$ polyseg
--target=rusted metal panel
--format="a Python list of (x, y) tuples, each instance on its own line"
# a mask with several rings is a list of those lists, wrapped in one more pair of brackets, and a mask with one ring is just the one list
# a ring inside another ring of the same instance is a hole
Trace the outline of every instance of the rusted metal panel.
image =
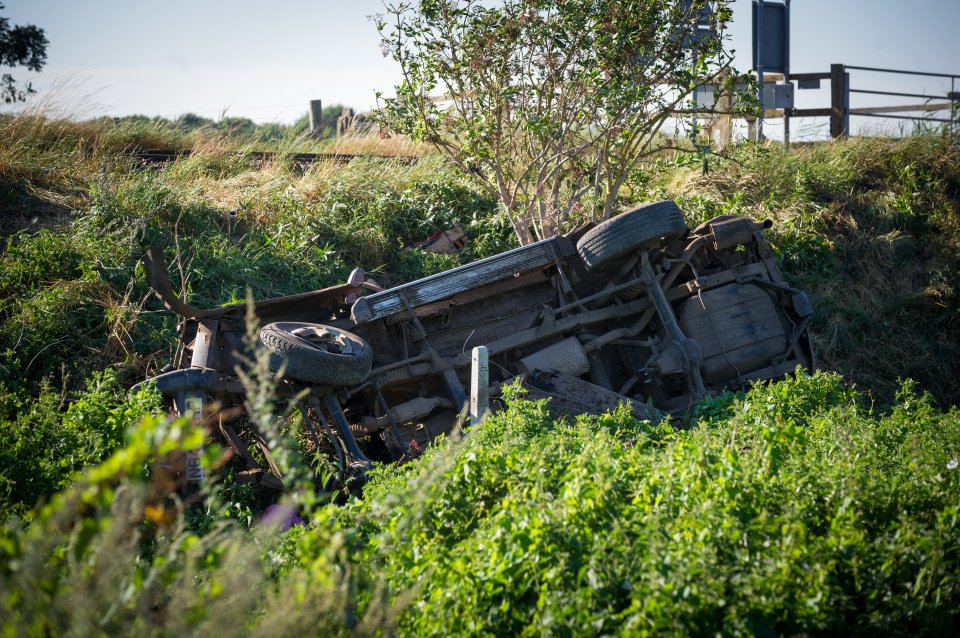
[(683, 302), (677, 313), (679, 324), (685, 334), (695, 335), (703, 357), (702, 370), (704, 380), (711, 384), (719, 384), (731, 379), (743, 378), (744, 373), (763, 367), (785, 351), (789, 338), (778, 316), (778, 312), (768, 292), (758, 286), (731, 284), (704, 292)]
[(733, 282), (742, 281), (746, 279), (759, 277), (768, 274), (768, 266), (764, 263), (759, 262), (732, 268), (716, 274), (702, 277), (697, 281), (691, 281), (666, 290), (666, 298), (672, 302), (687, 298), (692, 294), (696, 294), (698, 290), (704, 291), (726, 285)]
[(626, 396), (572, 376), (547, 372), (537, 372), (528, 378), (528, 383), (531, 388), (532, 398), (549, 398), (551, 407), (575, 414), (586, 413), (599, 415), (615, 410), (623, 402), (635, 418), (656, 423), (663, 419), (663, 413), (655, 408)]

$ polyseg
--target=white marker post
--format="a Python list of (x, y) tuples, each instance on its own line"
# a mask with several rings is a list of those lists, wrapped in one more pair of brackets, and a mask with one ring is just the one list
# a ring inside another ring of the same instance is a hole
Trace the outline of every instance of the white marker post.
[(486, 346), (473, 347), (472, 354), (471, 383), (470, 398), (469, 420), (471, 426), (478, 425), (487, 414), (489, 409), (489, 371), (488, 350)]

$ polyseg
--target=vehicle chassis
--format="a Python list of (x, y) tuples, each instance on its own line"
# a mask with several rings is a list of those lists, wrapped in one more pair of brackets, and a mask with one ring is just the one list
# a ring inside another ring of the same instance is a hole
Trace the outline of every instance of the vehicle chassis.
[[(806, 329), (814, 311), (809, 296), (785, 283), (762, 230), (771, 224), (723, 215), (689, 230), (673, 202), (656, 202), (605, 221), (384, 291), (356, 270), (348, 284), (254, 303), (258, 321), (284, 336), (291, 326), (319, 324), (368, 346), (373, 358), (349, 381), (312, 382), (286, 373), (277, 385), (279, 395), (306, 396), (298, 403), (314, 445), (332, 449), (342, 468), (361, 475), (372, 458), (402, 460), (415, 454), (437, 437), (464, 423), (472, 347), (486, 345), (490, 362), (490, 396), (497, 397), (502, 386), (520, 377), (536, 397), (548, 397), (558, 409), (576, 412), (602, 412), (625, 402), (636, 417), (654, 420), (687, 410), (709, 394), (785, 375), (799, 366), (811, 370), (816, 366)], [(166, 306), (183, 317), (179, 347), (170, 366), (152, 380), (178, 413), (206, 418), (248, 466), (240, 477), (274, 489), (283, 485), (262, 436), (253, 434), (270, 467), (268, 472), (254, 460), (234, 426), (245, 392), (236, 371), (243, 363), (246, 304), (203, 311), (181, 302), (172, 291), (158, 250), (150, 249), (145, 260), (151, 284)], [(186, 480), (199, 480), (199, 466), (188, 461)], [(286, 351), (278, 352), (275, 369), (283, 372)], [(335, 350), (331, 356), (357, 356)]]

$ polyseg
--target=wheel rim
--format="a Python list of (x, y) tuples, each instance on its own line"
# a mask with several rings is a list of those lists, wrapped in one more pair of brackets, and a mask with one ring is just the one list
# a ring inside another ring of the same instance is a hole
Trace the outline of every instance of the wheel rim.
[(334, 354), (343, 355), (348, 355), (353, 353), (353, 343), (341, 332), (327, 328), (311, 326), (305, 326), (291, 331), (292, 334), (306, 341), (318, 349), (324, 351)]

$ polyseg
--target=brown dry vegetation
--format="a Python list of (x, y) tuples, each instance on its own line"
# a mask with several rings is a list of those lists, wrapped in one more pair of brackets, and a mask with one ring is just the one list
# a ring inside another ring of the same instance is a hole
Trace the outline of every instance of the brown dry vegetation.
[[(292, 153), (328, 153), (415, 157), (431, 155), (429, 147), (402, 137), (381, 137), (377, 134), (316, 140), (301, 136), (268, 145), (278, 153), (276, 160), (266, 165), (255, 165), (248, 156), (252, 150), (263, 150), (266, 145), (237, 139), (227, 133), (204, 129), (183, 133), (161, 124), (114, 123), (106, 119), (81, 121), (46, 115), (42, 109), (15, 115), (0, 115), (0, 235), (7, 235), (23, 229), (65, 222), (72, 212), (79, 212), (89, 203), (89, 185), (106, 175), (129, 172), (135, 167), (130, 152), (138, 148), (152, 148), (190, 150), (191, 157), (178, 163), (172, 175), (232, 195), (235, 201), (253, 183), (269, 188), (276, 176), (289, 177), (293, 169), (287, 158)], [(343, 165), (333, 162), (319, 162), (298, 181), (308, 189), (342, 171)]]

